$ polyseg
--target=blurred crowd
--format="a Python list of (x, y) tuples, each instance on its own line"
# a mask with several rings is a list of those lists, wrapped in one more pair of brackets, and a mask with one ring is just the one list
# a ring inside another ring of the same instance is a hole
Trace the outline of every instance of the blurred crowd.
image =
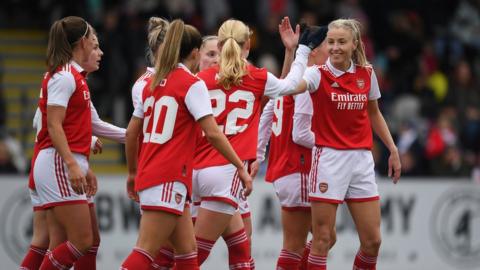
[[(197, 27), (203, 34), (214, 34), (218, 26), (223, 20), (233, 17), (245, 21), (253, 31), (253, 45), (249, 58), (258, 65), (266, 67), (273, 73), (279, 73), (283, 59), (284, 49), (278, 34), (278, 24), (283, 16), (289, 16), (292, 22), (304, 21), (310, 24), (326, 24), (334, 18), (355, 18), (362, 23), (367, 55), (376, 72), (382, 94), (380, 105), (397, 143), (402, 158), (403, 176), (435, 176), (439, 177), (470, 176), (480, 169), (480, 55), (480, 0), (341, 0), (174, 0), (131, 0), (115, 1), (90, 0), (62, 1), (46, 0), (30, 1), (8, 0), (0, 4), (0, 28), (38, 28), (47, 30), (53, 21), (66, 15), (77, 15), (85, 18), (94, 25), (99, 34), (101, 48), (104, 52), (100, 70), (91, 76), (92, 97), (100, 114), (113, 120), (120, 125), (125, 124), (131, 113), (130, 92), (132, 84), (145, 67), (146, 21), (152, 15), (164, 17), (168, 19), (181, 18)], [(373, 150), (377, 163), (377, 169), (380, 174), (386, 174), (388, 152), (378, 140)]]

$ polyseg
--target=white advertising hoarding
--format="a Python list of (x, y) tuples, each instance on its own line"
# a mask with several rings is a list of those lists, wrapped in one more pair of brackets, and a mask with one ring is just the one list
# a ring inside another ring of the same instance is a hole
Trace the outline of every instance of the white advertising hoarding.
[[(480, 186), (466, 180), (412, 179), (404, 179), (396, 186), (387, 181), (379, 181), (382, 210), (382, 245), (377, 269), (385, 270), (428, 270), (432, 269), (453, 270), (469, 270), (480, 269)], [(124, 176), (98, 176), (100, 188), (95, 200), (102, 240), (98, 260), (98, 269), (117, 269), (134, 245), (137, 234), (139, 213), (137, 206), (126, 197)], [(2, 176), (0, 180), (0, 253), (1, 269), (16, 269), (28, 246), (31, 236), (31, 205), (26, 185), (27, 181), (26, 177), (8, 177)], [(249, 199), (252, 212), (253, 226), (253, 241), (252, 246), (257, 270), (275, 269), (276, 260), (282, 246), (282, 237), (279, 206), (271, 185), (257, 179), (254, 188), (254, 192)], [(337, 220), (337, 241), (331, 252), (328, 261), (328, 269), (351, 269), (354, 256), (358, 248), (358, 240), (353, 223), (345, 206), (338, 209)], [(202, 269), (228, 269), (226, 248), (223, 240), (219, 240)]]

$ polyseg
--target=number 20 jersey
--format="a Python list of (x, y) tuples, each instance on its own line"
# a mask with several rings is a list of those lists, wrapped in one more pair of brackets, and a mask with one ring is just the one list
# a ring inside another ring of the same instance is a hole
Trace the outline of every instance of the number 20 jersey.
[(192, 166), (195, 148), (197, 144), (196, 136), (191, 134), (198, 134), (199, 130), (196, 120), (212, 113), (205, 84), (184, 67), (178, 67), (168, 74), (166, 78), (151, 92), (150, 87), (151, 79), (146, 84), (142, 94), (144, 123), (143, 128), (144, 139), (139, 159), (135, 187), (137, 191), (168, 182), (178, 181), (185, 184), (190, 195), (191, 193)]
[[(247, 65), (248, 74), (243, 77), (240, 85), (234, 86), (227, 90), (217, 83), (219, 67), (215, 66), (198, 73), (198, 77), (205, 81), (207, 86), (212, 104), (213, 113), (217, 123), (228, 139), (241, 160), (256, 160), (256, 154), (261, 98), (264, 94), (267, 77), (267, 70), (263, 68), (258, 68), (252, 65)], [(207, 167), (225, 165), (230, 163), (218, 152), (209, 144), (205, 137), (202, 137), (197, 147), (195, 157), (194, 168), (199, 169)]]

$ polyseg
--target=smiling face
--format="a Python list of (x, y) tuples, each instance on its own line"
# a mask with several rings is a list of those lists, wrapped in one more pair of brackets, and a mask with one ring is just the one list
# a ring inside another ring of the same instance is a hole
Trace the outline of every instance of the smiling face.
[(86, 57), (81, 66), (89, 73), (93, 72), (99, 69), (101, 57), (103, 56), (103, 51), (100, 49), (98, 39), (96, 35), (95, 34), (91, 34), (86, 38), (85, 43), (85, 53)]
[(326, 40), (328, 53), (330, 57), (330, 61), (335, 68), (345, 71), (350, 67), (350, 62), (352, 58), (353, 53), (356, 49), (358, 45), (358, 41), (354, 39), (352, 31), (343, 27), (331, 27), (328, 31)]
[(200, 70), (202, 70), (210, 67), (214, 65), (218, 64), (219, 58), (219, 56), (218, 39), (214, 38), (206, 41), (204, 43), (200, 49)]

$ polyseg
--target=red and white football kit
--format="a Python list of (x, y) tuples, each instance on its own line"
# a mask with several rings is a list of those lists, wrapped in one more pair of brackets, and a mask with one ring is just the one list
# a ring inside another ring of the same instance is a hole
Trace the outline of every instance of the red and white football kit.
[[(134, 110), (137, 106), (143, 106), (142, 99), (142, 94), (146, 84), (149, 79), (154, 75), (155, 71), (156, 70), (152, 67), (147, 67), (147, 68), (146, 72), (139, 77), (133, 86), (131, 96), (132, 94), (132, 102)], [(140, 155), (143, 139), (143, 133), (139, 133), (138, 144), (138, 154)]]
[(309, 210), (310, 204), (308, 198), (308, 175), (310, 171), (311, 159), (311, 148), (307, 148), (295, 143), (292, 139), (292, 134), (294, 126), (294, 114), (298, 97), (285, 96), (270, 100), (265, 107), (261, 117), (260, 123), (257, 156), (258, 161), (263, 161), (267, 142), (270, 138), (269, 158), (266, 176), (266, 181), (273, 183), (277, 195), (280, 201), (282, 209), (289, 211), (302, 210)]
[(374, 163), (371, 151), (372, 143), (372, 131), (367, 109), (369, 101), (380, 98), (380, 93), (376, 77), (372, 68), (359, 66), (352, 63), (349, 69), (345, 72), (335, 69), (328, 59), (325, 65), (311, 67), (305, 72), (304, 79), (307, 83), (307, 88), (311, 93), (314, 111), (312, 122), (312, 129), (315, 134), (315, 147), (312, 153), (312, 168), (310, 176), (310, 200), (337, 203), (345, 201), (366, 201), (379, 199), (378, 190), (375, 180)]
[(135, 189), (139, 191), (140, 203), (142, 209), (167, 211), (179, 215), (183, 213), (186, 199), (191, 193), (193, 159), (195, 148), (197, 144), (195, 134), (199, 128), (196, 121), (205, 116), (213, 114), (205, 83), (190, 72), (183, 64), (179, 64), (152, 92), (150, 88), (150, 80), (146, 83), (142, 96), (142, 106), (136, 106), (133, 116), (144, 119), (143, 130), (144, 140), (138, 163), (137, 176), (135, 182)]
[[(297, 55), (289, 73), (285, 79), (278, 79), (264, 68), (257, 68), (252, 65), (247, 66), (248, 74), (243, 77), (240, 85), (233, 86), (228, 91), (217, 83), (219, 67), (215, 66), (200, 72), (198, 76), (205, 81), (208, 88), (214, 114), (217, 123), (229, 140), (233, 148), (245, 164), (256, 159), (256, 147), (255, 142), (257, 142), (261, 97), (266, 96), (273, 98), (291, 93), (299, 82), (306, 67), (307, 58), (310, 51), (308, 47), (301, 45), (297, 51)], [(195, 156), (194, 175), (199, 177), (193, 178), (194, 186), (195, 200), (201, 199), (204, 208), (232, 215), (240, 202), (243, 209), (247, 204), (240, 200), (241, 190), (241, 184), (236, 173), (236, 168), (231, 164), (208, 143), (206, 139), (202, 138), (197, 148)], [(208, 201), (220, 201), (233, 206), (228, 209), (213, 209), (214, 205), (209, 205)], [(245, 218), (248, 214), (242, 213)], [(203, 193), (207, 190), (211, 193)]]
[(46, 73), (43, 82), (38, 107), (41, 113), (40, 118), (41, 127), (37, 132), (37, 141), (39, 152), (35, 160), (33, 172), (33, 177), (35, 180), (35, 186), (42, 204), (44, 208), (65, 204), (87, 203), (85, 194), (79, 195), (75, 193), (71, 187), (65, 163), (53, 146), (47, 127), (47, 105), (61, 106), (66, 108), (65, 118), (63, 122), (63, 128), (69, 147), (80, 167), (82, 171), (86, 174), (88, 167), (88, 158), (90, 150), (92, 131), (92, 127), (90, 101), (90, 94), (83, 70), (78, 64), (73, 61), (59, 68), (54, 74)]

